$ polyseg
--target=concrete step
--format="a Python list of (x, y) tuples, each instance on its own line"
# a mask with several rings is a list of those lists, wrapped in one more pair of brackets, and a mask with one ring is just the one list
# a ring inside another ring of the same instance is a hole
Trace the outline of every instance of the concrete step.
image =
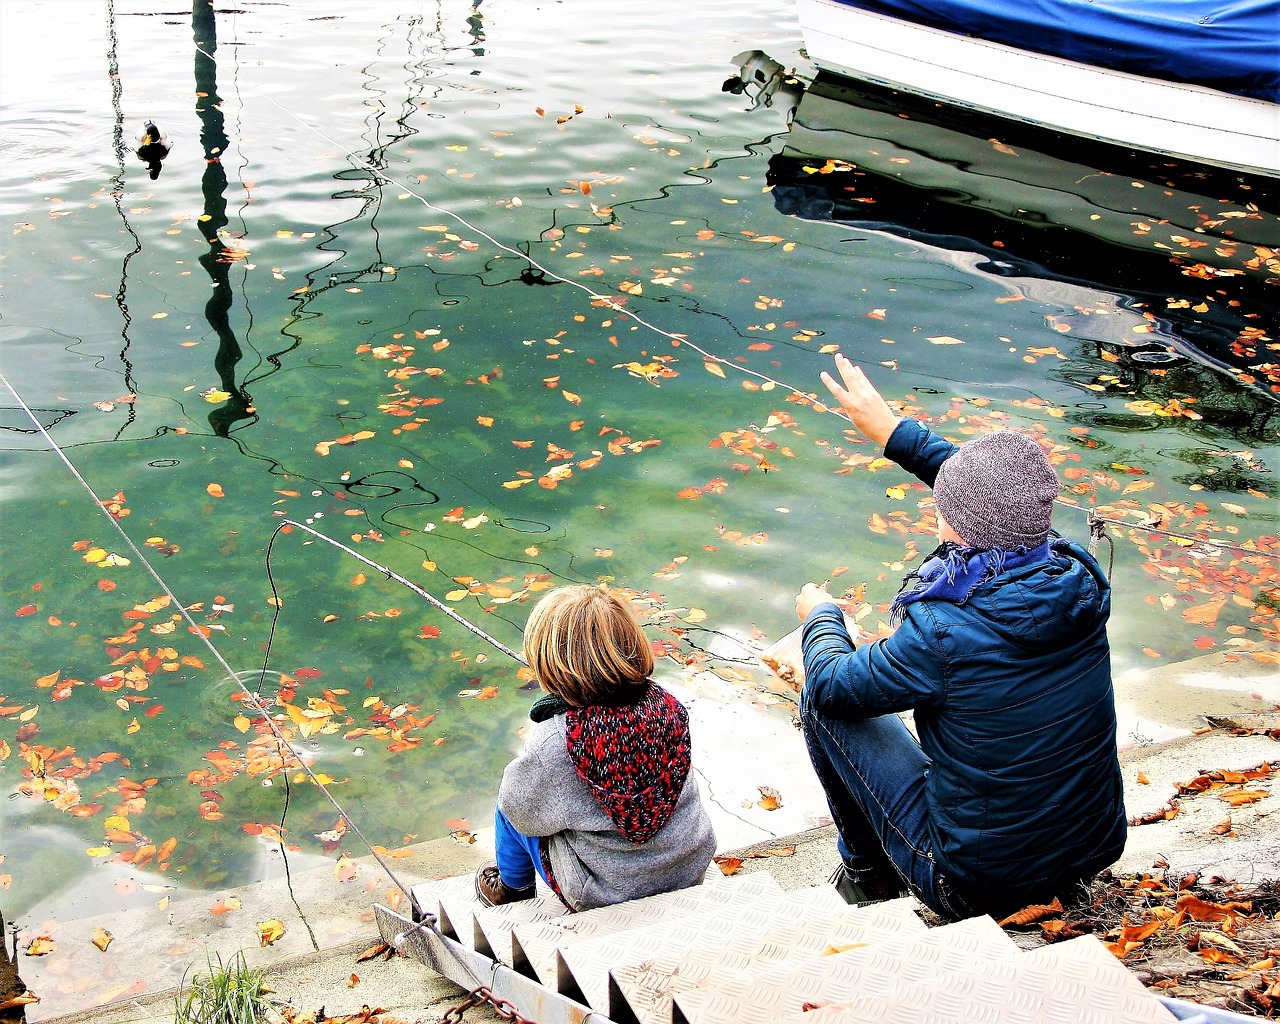
[(762, 935), (737, 931), (725, 936), (722, 944), (709, 944), (686, 951), (666, 950), (653, 957), (631, 963), (615, 963), (609, 973), (609, 1018), (619, 1024), (666, 1024), (671, 1018), (672, 1001), (676, 992), (750, 974), (769, 964), (800, 961), (853, 946), (926, 931), (926, 926), (915, 911), (919, 904), (913, 899), (906, 898), (859, 908), (845, 907), (833, 913), (816, 913), (804, 921), (788, 924), (773, 922)]

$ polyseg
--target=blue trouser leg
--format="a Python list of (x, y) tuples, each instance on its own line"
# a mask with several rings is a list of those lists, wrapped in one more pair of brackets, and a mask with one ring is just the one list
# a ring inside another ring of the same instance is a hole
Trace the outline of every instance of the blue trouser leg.
[(540, 838), (526, 836), (517, 831), (500, 808), (495, 807), (495, 852), (500, 875), (504, 884), (511, 889), (523, 889), (533, 884), (535, 879), (535, 872), (545, 880), (540, 853)]
[(801, 693), (800, 720), (810, 757), (824, 790), (839, 834), (839, 851), (847, 870), (857, 881), (885, 881), (890, 870), (903, 878), (924, 903), (947, 916), (964, 917), (969, 911), (942, 880), (934, 860), (925, 799), (925, 779), (930, 760), (896, 714), (857, 720), (834, 719), (818, 714)]

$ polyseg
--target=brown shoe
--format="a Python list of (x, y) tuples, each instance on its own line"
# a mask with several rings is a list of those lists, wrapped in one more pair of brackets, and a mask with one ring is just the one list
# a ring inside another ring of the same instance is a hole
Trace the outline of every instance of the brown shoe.
[(478, 900), (485, 906), (493, 907), (526, 900), (533, 898), (535, 894), (535, 884), (519, 889), (514, 889), (506, 885), (501, 878), (496, 862), (491, 862), (480, 867), (475, 874), (475, 889)]

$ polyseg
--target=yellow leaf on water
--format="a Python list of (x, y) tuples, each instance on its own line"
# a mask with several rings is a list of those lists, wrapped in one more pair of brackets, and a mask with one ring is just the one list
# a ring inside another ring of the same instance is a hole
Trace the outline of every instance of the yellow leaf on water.
[(225, 497), (225, 494), (220, 484), (216, 483), (211, 483), (207, 485), (206, 490), (209, 495), (218, 498)]
[(950, 336), (944, 335), (942, 336), (933, 336), (926, 339), (931, 343), (937, 345), (956, 345), (965, 343), (960, 339)]
[(724, 370), (718, 362), (711, 360), (706, 360), (703, 367), (710, 373), (722, 378), (726, 377)]
[(247, 732), (250, 727), (251, 723), (250, 719), (243, 715), (237, 715), (233, 720), (234, 727), (241, 733)]

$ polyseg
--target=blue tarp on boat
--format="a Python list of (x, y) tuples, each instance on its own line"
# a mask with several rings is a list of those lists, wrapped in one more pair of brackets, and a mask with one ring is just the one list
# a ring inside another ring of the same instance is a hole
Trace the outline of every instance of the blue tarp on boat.
[(1280, 103), (1280, 0), (839, 0), (849, 6), (1087, 64), (1103, 66), (1144, 76), (1192, 83)]

